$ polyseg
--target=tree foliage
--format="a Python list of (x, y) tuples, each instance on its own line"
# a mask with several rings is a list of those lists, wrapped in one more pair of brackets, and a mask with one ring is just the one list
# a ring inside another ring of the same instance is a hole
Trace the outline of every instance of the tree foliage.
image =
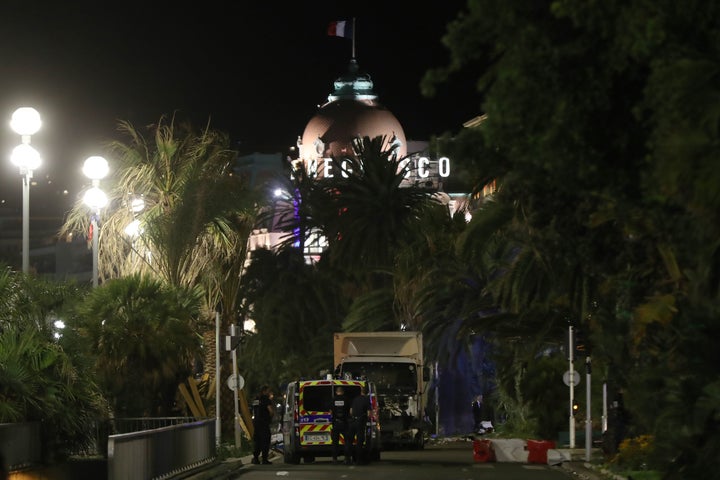
[(107, 412), (105, 401), (91, 371), (70, 352), (66, 351), (54, 336), (62, 333), (53, 325), (55, 321), (65, 318), (71, 307), (81, 299), (82, 291), (75, 284), (50, 282), (35, 277), (13, 272), (4, 266), (0, 270), (0, 377), (0, 422), (42, 422), (41, 436), (44, 454), (50, 457), (61, 457), (90, 445), (95, 440), (91, 422)]
[(279, 386), (298, 378), (313, 378), (323, 371), (332, 371), (332, 333), (341, 329), (341, 322), (347, 308), (347, 299), (332, 286), (335, 279), (311, 265), (306, 264), (303, 253), (294, 248), (289, 248), (274, 252), (264, 249), (255, 250), (252, 261), (243, 277), (243, 289), (246, 301), (253, 306), (247, 316), (255, 321), (255, 331), (247, 335), (240, 349), (239, 369), (246, 374), (252, 392), (264, 383)]
[[(460, 72), (482, 72), (477, 81), (487, 119), (478, 130), (501, 165), (496, 201), (510, 212), (494, 236), (505, 239), (505, 254), (490, 257), (500, 261), (487, 287), (505, 311), (518, 314), (525, 321), (574, 322), (588, 331), (593, 357), (606, 359), (610, 380), (624, 387), (637, 431), (661, 434), (667, 441), (657, 444), (671, 478), (695, 477), (719, 458), (716, 441), (718, 401), (715, 394), (717, 353), (706, 344), (717, 332), (718, 225), (717, 108), (718, 88), (718, 6), (713, 2), (633, 2), (517, 1), (469, 0), (466, 12), (449, 25), (444, 41), (452, 53), (449, 66), (427, 73), (426, 90)], [(482, 259), (487, 236), (465, 238), (465, 252)], [(692, 412), (693, 422), (684, 421), (681, 412)]]
[[(242, 304), (239, 280), (246, 259), (247, 239), (255, 226), (257, 213), (261, 206), (257, 190), (250, 185), (249, 179), (234, 170), (238, 152), (231, 149), (228, 135), (208, 127), (200, 131), (175, 117), (162, 116), (156, 124), (141, 128), (124, 121), (118, 123), (119, 138), (107, 144), (111, 175), (100, 185), (109, 192), (110, 204), (100, 213), (99, 248), (101, 277), (104, 281), (139, 274), (161, 281), (167, 286), (194, 290), (200, 287), (202, 294), (201, 308), (195, 312), (194, 320), (203, 331), (206, 373), (213, 378), (222, 373), (215, 371), (215, 310), (220, 310), (222, 332), (228, 332), (230, 325), (237, 322)], [(87, 230), (89, 220), (86, 207), (79, 200), (62, 226), (61, 235), (82, 234)], [(222, 410), (232, 412), (232, 395), (223, 389), (224, 401), (230, 403)], [(222, 356), (221, 369), (230, 370), (229, 355), (219, 352)], [(232, 416), (225, 416), (223, 426), (226, 431), (232, 431)], [(129, 235), (125, 230), (133, 221), (136, 226), (134, 235)]]
[(106, 394), (115, 417), (167, 416), (180, 411), (175, 404), (179, 385), (194, 373), (193, 369), (201, 358), (201, 337), (195, 322), (202, 299), (202, 290), (169, 286), (149, 277), (138, 274), (112, 280), (100, 288), (95, 288), (77, 310), (77, 315), (70, 323), (67, 341), (83, 347), (82, 353), (90, 362), (98, 383)]
[[(104, 280), (134, 273), (149, 274), (174, 286), (192, 287), (202, 284), (208, 296), (208, 308), (211, 313), (219, 301), (223, 284), (231, 273), (239, 274), (238, 269), (228, 271), (224, 268), (243, 256), (249, 234), (254, 224), (258, 198), (245, 178), (232, 172), (237, 153), (230, 149), (228, 135), (208, 128), (199, 132), (189, 124), (162, 117), (158, 123), (147, 128), (147, 133), (122, 120), (118, 126), (119, 132), (128, 139), (111, 141), (108, 147), (112, 175), (102, 183), (109, 185), (110, 205), (101, 212), (100, 247), (100, 268)], [(79, 199), (63, 226), (60, 235), (86, 232), (89, 221), (86, 208)], [(138, 234), (130, 237), (125, 230), (134, 220), (138, 221)]]

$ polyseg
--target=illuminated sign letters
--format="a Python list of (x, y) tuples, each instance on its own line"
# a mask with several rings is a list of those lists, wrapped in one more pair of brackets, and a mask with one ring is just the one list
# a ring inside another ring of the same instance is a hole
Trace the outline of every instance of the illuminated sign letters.
[[(450, 160), (448, 157), (441, 157), (436, 161), (432, 161), (426, 157), (409, 158), (409, 157), (399, 162), (399, 170), (405, 170), (404, 179), (425, 179), (431, 176), (438, 176), (444, 178), (449, 177), (451, 171)], [(307, 171), (312, 178), (318, 178), (321, 173), (322, 178), (333, 178), (335, 174), (333, 168), (338, 166), (333, 158), (321, 158), (312, 158), (307, 161)], [(352, 170), (346, 160), (342, 160), (339, 166), (342, 177), (347, 178), (352, 174)]]

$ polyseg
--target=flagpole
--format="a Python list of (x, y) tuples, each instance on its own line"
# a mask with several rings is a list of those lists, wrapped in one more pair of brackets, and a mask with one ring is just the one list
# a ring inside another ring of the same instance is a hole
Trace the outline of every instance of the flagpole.
[(352, 59), (356, 59), (355, 42), (355, 36), (356, 28), (355, 21), (355, 17), (353, 17), (352, 32)]

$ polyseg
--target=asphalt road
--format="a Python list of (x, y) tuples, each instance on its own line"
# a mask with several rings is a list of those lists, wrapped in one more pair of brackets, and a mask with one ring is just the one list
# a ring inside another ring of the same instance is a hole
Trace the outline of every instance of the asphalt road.
[(572, 471), (561, 466), (504, 462), (484, 463), (474, 461), (472, 442), (453, 442), (440, 445), (427, 446), (424, 450), (414, 451), (382, 451), (381, 460), (368, 465), (350, 466), (332, 464), (329, 458), (322, 457), (309, 464), (290, 465), (283, 463), (282, 457), (274, 457), (272, 465), (256, 465), (246, 464), (230, 478), (248, 480), (255, 480), (285, 477), (300, 480), (358, 479), (369, 480), (518, 480), (566, 480), (573, 477)]

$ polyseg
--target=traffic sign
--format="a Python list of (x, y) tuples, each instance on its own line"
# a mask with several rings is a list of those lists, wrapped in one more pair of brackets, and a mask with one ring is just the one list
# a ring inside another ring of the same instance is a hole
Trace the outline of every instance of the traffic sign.
[(234, 391), (237, 389), (242, 390), (244, 386), (245, 382), (244, 378), (238, 374), (237, 376), (231, 375), (228, 377), (226, 383), (229, 388)]
[(571, 371), (567, 370), (563, 375), (563, 382), (564, 382), (566, 386), (570, 386), (571, 382), (575, 386), (577, 386), (580, 382), (580, 376), (579, 372), (575, 371)]

